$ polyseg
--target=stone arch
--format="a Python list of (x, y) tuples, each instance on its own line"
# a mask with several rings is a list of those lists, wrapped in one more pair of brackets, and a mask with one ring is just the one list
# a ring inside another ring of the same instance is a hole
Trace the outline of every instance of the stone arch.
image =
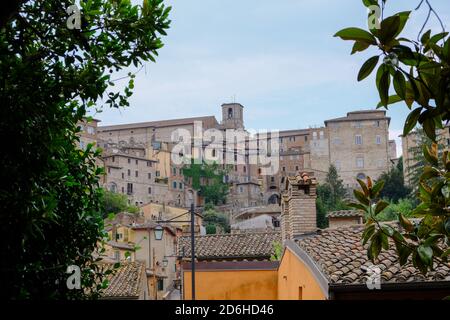
[(280, 196), (277, 194), (272, 194), (268, 199), (268, 204), (279, 204), (280, 200)]

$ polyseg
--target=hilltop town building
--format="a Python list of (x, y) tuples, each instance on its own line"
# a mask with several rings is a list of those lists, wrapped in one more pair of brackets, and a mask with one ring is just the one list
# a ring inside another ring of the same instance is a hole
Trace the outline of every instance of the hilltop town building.
[[(235, 213), (249, 207), (281, 203), (281, 194), (285, 191), (286, 179), (301, 171), (312, 172), (319, 183), (323, 182), (330, 165), (335, 165), (346, 187), (350, 189), (356, 186), (355, 179), (370, 176), (375, 179), (383, 172), (388, 170), (397, 157), (395, 141), (389, 139), (389, 119), (384, 111), (375, 110), (349, 112), (346, 117), (326, 120), (324, 127), (280, 131), (276, 137), (278, 144), (273, 144), (271, 135), (265, 137), (261, 135), (252, 136), (246, 131), (244, 121), (244, 107), (238, 103), (222, 104), (222, 121), (219, 123), (214, 116), (199, 117), (98, 127), (96, 137), (104, 151), (105, 167), (107, 172), (105, 186), (112, 191), (127, 194), (130, 204), (162, 203), (187, 208), (192, 202), (197, 206), (203, 206), (203, 199), (189, 186), (189, 182), (182, 174), (183, 164), (175, 164), (171, 156), (178, 142), (182, 141), (180, 134), (186, 133), (196, 138), (207, 130), (214, 130), (224, 137), (232, 131), (236, 135), (243, 132), (244, 138), (240, 137), (231, 145), (206, 139), (202, 140), (201, 147), (208, 147), (212, 156), (229, 171), (225, 181), (231, 184), (225, 211)], [(265, 152), (264, 145), (268, 146), (268, 152), (272, 158), (279, 160), (275, 172), (266, 176), (263, 171), (266, 164), (261, 163), (258, 156)], [(189, 152), (195, 154), (196, 150), (195, 146), (191, 146)], [(201, 132), (196, 132), (196, 125), (201, 125)], [(280, 147), (276, 150), (271, 150), (271, 146)], [(255, 157), (258, 161), (252, 161)]]

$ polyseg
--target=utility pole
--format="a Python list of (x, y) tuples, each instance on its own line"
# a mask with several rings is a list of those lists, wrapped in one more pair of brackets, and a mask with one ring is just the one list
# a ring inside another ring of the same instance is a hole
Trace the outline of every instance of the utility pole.
[(156, 271), (155, 254), (155, 248), (153, 248), (153, 266), (153, 278), (154, 288), (155, 300), (158, 300), (157, 293), (158, 293), (157, 286)]
[(194, 205), (195, 204), (191, 203), (191, 275), (192, 285), (191, 283), (192, 291), (192, 300), (195, 300), (195, 218)]

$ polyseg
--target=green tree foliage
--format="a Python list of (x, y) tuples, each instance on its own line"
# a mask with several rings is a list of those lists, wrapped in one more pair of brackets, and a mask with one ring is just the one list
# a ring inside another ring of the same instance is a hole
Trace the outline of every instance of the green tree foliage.
[(127, 195), (111, 192), (107, 190), (103, 190), (101, 200), (103, 211), (103, 218), (107, 217), (111, 214), (116, 214), (122, 212), (137, 213), (139, 212), (139, 208), (135, 206), (129, 206), (128, 203)]
[[(441, 30), (433, 35), (432, 29), (422, 33), (429, 19), (425, 23), (416, 40), (400, 37), (412, 11), (406, 11), (397, 13), (382, 20), (379, 25), (373, 23), (374, 11), (369, 16), (369, 31), (358, 28), (345, 28), (334, 35), (348, 41), (354, 41), (352, 53), (360, 52), (372, 47), (380, 52), (364, 63), (358, 75), (358, 81), (365, 79), (378, 67), (376, 74), (376, 84), (381, 100), (378, 106), (387, 108), (390, 104), (404, 102), (411, 111), (404, 126), (403, 135), (407, 135), (419, 123), (428, 137), (434, 141), (436, 140), (436, 128), (442, 128), (442, 121), (450, 121), (450, 39), (447, 32)], [(419, 10), (422, 5), (428, 5), (429, 15), (433, 14), (439, 18), (429, 1), (420, 1)], [(379, 6), (379, 0), (363, 0), (364, 6)], [(386, 0), (382, 0), (381, 13), (385, 17), (384, 11)], [(395, 95), (390, 95), (391, 88), (395, 91)]]
[(333, 211), (347, 209), (344, 199), (346, 192), (343, 183), (338, 174), (336, 167), (333, 165), (331, 165), (328, 172), (324, 183), (317, 186), (317, 198), (316, 202), (317, 214), (317, 224), (319, 228), (324, 228), (328, 227), (328, 220), (326, 216), (328, 212)]
[[(379, 107), (384, 107), (397, 102), (404, 102), (411, 111), (407, 118), (404, 126), (403, 135), (407, 135), (419, 124), (427, 135), (434, 143), (437, 139), (436, 129), (442, 129), (444, 121), (450, 121), (450, 38), (445, 30), (435, 33), (430, 30), (423, 32), (430, 16), (434, 15), (440, 21), (438, 14), (432, 7), (430, 1), (420, 1), (417, 10), (423, 6), (428, 6), (428, 16), (415, 41), (400, 36), (409, 18), (411, 11), (401, 12), (385, 18), (384, 8), (387, 0), (382, 0), (381, 12), (383, 17), (381, 23), (369, 25), (369, 31), (357, 28), (347, 28), (334, 35), (346, 40), (354, 40), (352, 54), (373, 47), (381, 52), (368, 60), (362, 67), (358, 76), (358, 81), (367, 77), (378, 65), (380, 54), (383, 58), (376, 75), (376, 84), (381, 100)], [(389, 237), (394, 242), (400, 265), (404, 265), (409, 260), (424, 274), (433, 268), (433, 263), (447, 262), (449, 251), (450, 214), (449, 209), (450, 163), (447, 150), (439, 157), (437, 143), (430, 147), (423, 146), (423, 155), (426, 162), (417, 186), (420, 203), (412, 214), (421, 218), (419, 222), (409, 220), (399, 212), (398, 219), (403, 231), (379, 222), (377, 217), (390, 203), (379, 199), (384, 183), (381, 179), (374, 185), (369, 177), (366, 184), (360, 180), (361, 190), (353, 190), (358, 202), (350, 205), (366, 212), (368, 217), (362, 243), (368, 245), (368, 257), (374, 262), (381, 251), (390, 248)], [(366, 7), (374, 5), (380, 8), (378, 0), (362, 0)], [(390, 95), (391, 86), (394, 90), (396, 95)], [(373, 11), (369, 16), (369, 22), (373, 16)]]
[(397, 202), (401, 199), (408, 197), (411, 192), (411, 189), (405, 185), (404, 181), (403, 170), (403, 160), (401, 156), (396, 166), (390, 168), (388, 172), (385, 172), (380, 175), (379, 180), (383, 180), (385, 182), (384, 187), (380, 194), (381, 197), (386, 199), (392, 202)]
[(388, 207), (380, 213), (376, 218), (380, 221), (391, 221), (398, 220), (398, 214), (402, 214), (405, 217), (413, 217), (413, 210), (417, 205), (415, 199), (405, 198), (400, 200), (396, 203), (390, 203)]
[(200, 196), (204, 197), (205, 201), (205, 204), (209, 204), (218, 205), (226, 203), (226, 199), (229, 191), (229, 185), (224, 181), (228, 170), (221, 169), (216, 162), (210, 163), (203, 162), (201, 163), (195, 163), (193, 160), (190, 165), (184, 167), (182, 171), (184, 176), (191, 179), (191, 185), (193, 189), (198, 191)]
[(225, 213), (217, 212), (212, 204), (208, 204), (205, 208), (205, 211), (203, 215), (203, 222), (206, 227), (206, 234), (216, 234), (220, 229), (222, 232), (229, 233), (230, 231), (230, 223), (229, 218)]
[[(168, 10), (160, 0), (145, 0), (142, 6), (132, 5), (129, 0), (80, 0), (79, 5), (81, 21), (80, 28), (68, 27), (69, 14), (65, 11), (74, 1), (62, 0), (32, 1), (16, 1), (17, 6), (2, 16), (0, 35), (0, 101), (0, 132), (2, 137), (7, 137), (10, 143), (0, 155), (0, 168), (3, 181), (0, 191), (1, 217), (0, 271), (1, 295), (7, 299), (43, 299), (96, 298), (107, 284), (103, 278), (103, 272), (93, 257), (99, 243), (104, 239), (101, 202), (101, 191), (98, 187), (100, 171), (94, 163), (99, 154), (91, 145), (85, 150), (78, 150), (76, 145), (79, 122), (90, 108), (103, 102), (106, 106), (119, 107), (128, 105), (127, 99), (132, 93), (134, 76), (130, 75), (124, 90), (112, 90), (118, 72), (129, 67), (138, 67), (145, 61), (154, 61), (158, 49), (162, 47), (161, 37), (169, 25)], [(81, 270), (81, 290), (69, 290), (66, 284), (68, 265), (78, 265)]]
[[(422, 128), (417, 128), (409, 135), (413, 135), (415, 140), (415, 145), (409, 148), (410, 157), (408, 165), (408, 169), (407, 176), (409, 180), (409, 184), (416, 187), (411, 192), (417, 193), (421, 174), (422, 175), (424, 166), (426, 166), (427, 162), (424, 156), (423, 151), (423, 146), (432, 147), (433, 141), (427, 136)], [(444, 136), (442, 134), (437, 136), (438, 153), (440, 157), (445, 149), (447, 144), (444, 140)]]
[(273, 243), (273, 253), (270, 258), (271, 261), (280, 261), (282, 257), (284, 248), (281, 242), (276, 241), (274, 242)]

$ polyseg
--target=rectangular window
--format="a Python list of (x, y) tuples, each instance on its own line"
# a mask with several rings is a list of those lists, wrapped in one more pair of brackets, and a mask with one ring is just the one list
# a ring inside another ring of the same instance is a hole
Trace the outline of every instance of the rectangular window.
[(124, 173), (122, 172), (121, 174), (123, 180), (124, 178)]
[(147, 161), (147, 167), (151, 167), (151, 161)]
[(135, 177), (138, 177), (138, 171), (135, 171)]
[(156, 171), (155, 173), (156, 177), (159, 177), (160, 175), (160, 171)]
[(135, 164), (138, 165), (138, 160), (135, 160)]
[(362, 157), (357, 157), (356, 160), (356, 164), (357, 168), (364, 168), (364, 158)]
[(152, 188), (150, 187), (148, 187), (148, 193), (151, 194), (152, 192)]
[(282, 171), (285, 172), (286, 171), (286, 167), (282, 167)]
[(132, 175), (131, 174), (131, 173), (130, 169), (127, 170), (128, 176)]
[(356, 135), (355, 138), (355, 144), (358, 145), (362, 145), (363, 141), (362, 136), (360, 135)]
[(378, 168), (383, 168), (384, 166), (384, 161), (381, 159), (377, 161), (377, 164)]
[(112, 162), (115, 162), (115, 157), (113, 156), (112, 158)]
[(340, 160), (336, 160), (335, 162), (335, 166), (337, 170), (340, 170), (341, 168), (341, 164)]
[(362, 122), (360, 121), (356, 121), (358, 122), (354, 122), (354, 127), (357, 128), (362, 128)]
[(157, 282), (157, 290), (159, 291), (163, 291), (164, 289), (164, 279), (158, 279)]
[(382, 136), (378, 135), (376, 137), (376, 144), (379, 145), (381, 144), (381, 137)]
[(124, 187), (121, 188), (122, 193), (124, 193)]
[(109, 167), (108, 168), (108, 173), (112, 172), (111, 171)]
[(148, 173), (148, 179), (151, 179), (151, 173)]
[(131, 159), (128, 158), (127, 160), (129, 164), (131, 163)]
[(127, 183), (127, 194), (131, 195), (132, 193), (133, 195), (133, 184), (131, 183)]
[(177, 183), (175, 180), (173, 183), (173, 189), (176, 189), (177, 187)]
[(378, 120), (374, 122), (374, 126), (376, 127), (380, 127), (380, 123), (381, 124), (379, 120)]

